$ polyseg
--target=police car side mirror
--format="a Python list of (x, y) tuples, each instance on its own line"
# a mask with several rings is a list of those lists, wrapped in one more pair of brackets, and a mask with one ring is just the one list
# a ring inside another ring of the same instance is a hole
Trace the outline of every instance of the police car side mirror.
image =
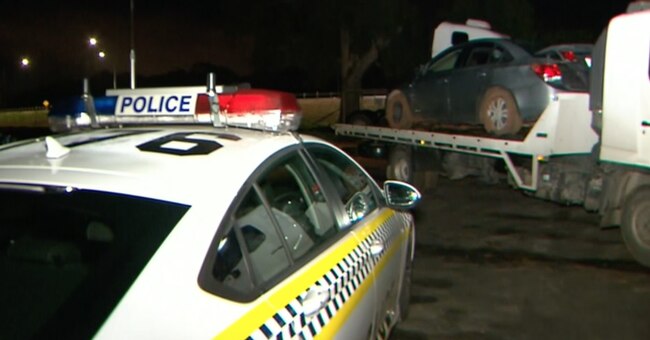
[(399, 181), (389, 180), (384, 183), (384, 193), (385, 199), (389, 207), (401, 210), (414, 208), (421, 198), (420, 192), (413, 186), (407, 183)]

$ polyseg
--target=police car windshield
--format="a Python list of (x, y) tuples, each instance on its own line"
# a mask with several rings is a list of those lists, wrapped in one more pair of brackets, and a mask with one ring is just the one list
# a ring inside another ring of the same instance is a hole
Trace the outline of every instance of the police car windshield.
[(171, 230), (188, 210), (187, 206), (141, 198), (100, 192), (37, 186), (0, 185), (0, 276), (11, 280), (0, 280), (0, 300), (6, 308), (0, 309), (0, 339), (39, 338), (54, 334), (62, 338), (90, 338), (108, 315)]

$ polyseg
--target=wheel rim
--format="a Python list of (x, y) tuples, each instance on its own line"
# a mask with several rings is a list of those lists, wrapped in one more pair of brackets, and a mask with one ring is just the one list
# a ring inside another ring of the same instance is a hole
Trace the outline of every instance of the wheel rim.
[(632, 224), (631, 228), (636, 240), (638, 240), (641, 246), (645, 248), (650, 248), (650, 213), (644, 208), (647, 208), (647, 205), (642, 208), (637, 210), (634, 215), (632, 220)]
[(498, 97), (490, 103), (488, 108), (487, 113), (489, 119), (492, 123), (496, 130), (500, 130), (504, 128), (508, 119), (508, 110), (507, 103), (504, 98)]

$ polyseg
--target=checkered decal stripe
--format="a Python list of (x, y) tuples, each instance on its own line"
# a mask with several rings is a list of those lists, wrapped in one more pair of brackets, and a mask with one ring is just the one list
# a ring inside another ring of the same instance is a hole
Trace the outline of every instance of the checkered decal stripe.
[[(256, 330), (248, 339), (313, 339), (327, 324), (355, 292), (385, 254), (386, 249), (390, 249), (393, 242), (399, 238), (395, 235), (400, 232), (400, 227), (401, 218), (400, 214), (395, 214), (385, 221), (368, 237), (364, 240), (338, 263), (313, 284), (309, 289), (298, 296)], [(307, 318), (302, 311), (302, 301), (307, 297), (307, 292), (317, 286), (329, 288), (330, 298), (326, 306), (314, 316)], [(380, 254), (374, 256), (370, 254), (371, 245), (377, 241), (383, 242), (384, 246)]]

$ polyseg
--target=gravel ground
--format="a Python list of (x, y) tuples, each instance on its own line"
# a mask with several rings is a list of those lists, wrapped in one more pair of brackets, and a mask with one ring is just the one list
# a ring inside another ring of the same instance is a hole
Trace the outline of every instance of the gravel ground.
[(618, 229), (601, 230), (597, 226), (598, 216), (585, 212), (581, 207), (567, 207), (529, 197), (503, 183), (489, 185), (472, 178), (455, 181), (441, 178), (437, 190), (426, 194), (416, 214), (417, 242), (410, 315), (392, 335), (391, 339), (650, 339), (650, 269), (638, 265), (627, 252)]

